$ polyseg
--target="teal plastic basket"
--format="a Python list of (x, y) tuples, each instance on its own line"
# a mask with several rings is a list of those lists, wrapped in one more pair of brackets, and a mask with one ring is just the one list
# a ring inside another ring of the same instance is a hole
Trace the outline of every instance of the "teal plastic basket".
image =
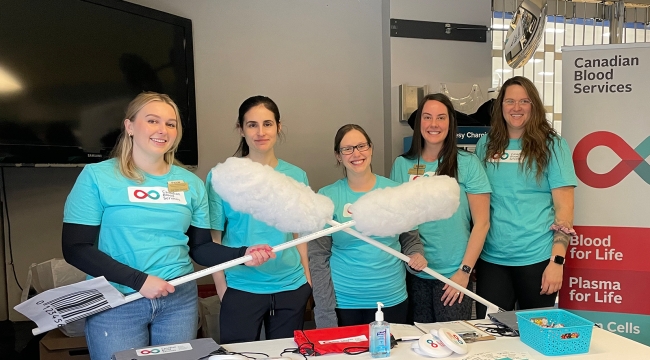
[[(548, 310), (524, 311), (516, 312), (521, 341), (541, 353), (548, 356), (588, 353), (589, 349), (594, 323), (567, 311), (559, 309), (550, 309)], [(561, 324), (565, 327), (559, 328), (549, 328), (543, 327), (530, 320), (536, 318), (546, 318), (549, 323)]]

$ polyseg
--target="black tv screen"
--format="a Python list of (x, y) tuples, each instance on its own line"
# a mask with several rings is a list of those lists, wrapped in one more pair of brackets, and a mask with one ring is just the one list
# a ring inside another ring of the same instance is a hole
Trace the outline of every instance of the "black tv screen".
[(135, 96), (143, 91), (153, 91), (167, 94), (178, 104), (183, 126), (183, 137), (176, 157), (186, 165), (198, 165), (198, 160), (191, 20), (118, 0), (0, 0), (0, 165), (57, 165), (94, 163), (108, 158), (120, 131), (126, 107)]

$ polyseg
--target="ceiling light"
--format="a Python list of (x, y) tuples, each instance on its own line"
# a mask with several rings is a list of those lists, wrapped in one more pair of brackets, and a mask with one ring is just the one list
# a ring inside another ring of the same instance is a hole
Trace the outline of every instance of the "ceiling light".
[(0, 68), (0, 93), (9, 93), (16, 92), (22, 90), (22, 86), (18, 80), (12, 75), (1, 67)]

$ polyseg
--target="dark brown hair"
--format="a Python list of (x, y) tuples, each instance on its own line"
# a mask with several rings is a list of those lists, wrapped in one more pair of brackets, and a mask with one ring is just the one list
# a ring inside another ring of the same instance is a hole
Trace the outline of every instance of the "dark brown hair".
[[(276, 124), (279, 128), (280, 120), (280, 113), (277, 105), (273, 100), (265, 96), (257, 95), (259, 96), (254, 96), (247, 99), (240, 105), (238, 113), (237, 126), (238, 128), (243, 130), (245, 114), (251, 109), (257, 106), (262, 105), (274, 114)], [(249, 154), (250, 150), (245, 138), (243, 136), (235, 153), (236, 156), (244, 157)], [(278, 130), (279, 135), (279, 129)]]
[[(369, 136), (364, 129), (360, 126), (356, 124), (347, 124), (339, 128), (335, 136), (334, 143), (334, 150), (336, 154), (340, 154), (340, 144), (344, 136), (348, 133), (353, 130), (357, 130), (363, 135), (372, 149), (372, 142)], [(343, 171), (345, 176), (347, 176), (347, 170), (343, 166)], [(337, 166), (342, 164), (337, 157)], [(372, 164), (371, 169), (372, 171)]]
[(421, 132), (421, 120), (423, 108), (428, 101), (437, 101), (441, 103), (447, 108), (449, 123), (448, 133), (443, 143), (442, 148), (438, 156), (438, 167), (436, 171), (436, 175), (446, 175), (458, 179), (458, 164), (457, 159), (458, 151), (456, 138), (457, 128), (457, 122), (453, 105), (448, 97), (440, 93), (426, 95), (421, 101), (418, 107), (413, 130), (413, 134), (411, 146), (408, 151), (400, 156), (413, 160), (417, 159), (419, 165), (419, 160), (426, 143)]

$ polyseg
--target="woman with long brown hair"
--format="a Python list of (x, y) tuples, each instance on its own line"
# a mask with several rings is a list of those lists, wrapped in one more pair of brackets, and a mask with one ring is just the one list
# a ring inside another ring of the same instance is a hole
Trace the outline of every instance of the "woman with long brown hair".
[[(505, 310), (513, 310), (516, 303), (523, 309), (553, 306), (562, 282), (564, 258), (573, 228), (574, 188), (577, 182), (569, 148), (565, 140), (559, 136), (546, 119), (544, 106), (533, 83), (524, 77), (515, 76), (504, 83), (495, 102), (490, 132), (477, 143), (477, 154), (483, 162), (493, 190), (490, 209), (491, 225), (482, 254), (477, 264), (477, 293)], [(486, 309), (479, 304), (477, 316), (484, 317)]]

